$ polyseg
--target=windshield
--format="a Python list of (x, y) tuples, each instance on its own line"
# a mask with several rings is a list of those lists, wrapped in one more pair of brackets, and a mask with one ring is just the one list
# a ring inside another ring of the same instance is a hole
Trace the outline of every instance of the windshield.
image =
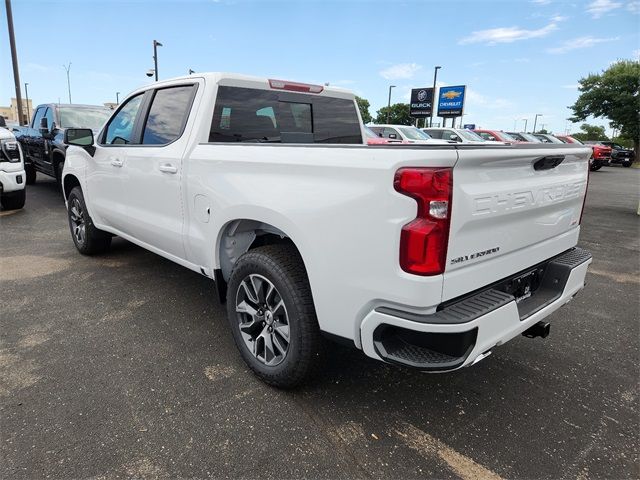
[(525, 140), (525, 141), (537, 143), (542, 143), (542, 141), (540, 139), (533, 135), (526, 133), (522, 133), (522, 132), (518, 134)]
[(376, 133), (370, 128), (366, 126), (364, 126), (365, 131), (365, 135), (369, 138), (380, 138), (378, 134)]
[(473, 132), (469, 130), (461, 129), (456, 132), (463, 138), (470, 141), (476, 141), (485, 142), (486, 140), (474, 132)]
[(505, 132), (500, 132), (500, 136), (507, 142), (517, 142), (518, 140), (516, 138)]
[(97, 108), (85, 108), (59, 107), (60, 123), (60, 128), (88, 128), (95, 131), (101, 128), (111, 114), (111, 111), (105, 108), (95, 107)]
[(431, 137), (424, 132), (414, 127), (401, 127), (399, 129), (405, 137), (411, 140), (429, 140)]

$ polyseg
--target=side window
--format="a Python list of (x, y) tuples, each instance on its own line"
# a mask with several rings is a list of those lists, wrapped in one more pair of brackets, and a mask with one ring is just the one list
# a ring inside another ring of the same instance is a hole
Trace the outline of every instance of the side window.
[(355, 102), (349, 100), (316, 96), (305, 94), (283, 93), (267, 90), (219, 86), (209, 137), (209, 142), (267, 142), (290, 143), (362, 143), (361, 132)]
[(403, 138), (399, 132), (395, 129), (391, 128), (385, 128), (385, 132), (384, 136), (387, 138), (393, 139), (402, 140)]
[(109, 122), (104, 136), (103, 143), (110, 145), (124, 145), (132, 143), (133, 130), (136, 118), (144, 93), (141, 93), (136, 96), (128, 100), (113, 118)]
[(443, 132), (440, 130), (428, 130), (427, 132), (432, 138), (437, 139), (442, 139), (443, 137)]
[(193, 95), (195, 89), (195, 85), (188, 85), (159, 89), (155, 93), (144, 128), (142, 143), (146, 145), (165, 145), (170, 143), (177, 139), (182, 135), (191, 106)]
[(43, 116), (44, 116), (46, 109), (46, 107), (39, 107), (36, 112), (34, 116), (33, 122), (31, 126), (33, 128), (38, 129), (40, 125), (40, 121)]
[(54, 116), (52, 108), (47, 108), (45, 115), (45, 118), (47, 118), (48, 129), (49, 127), (50, 131), (52, 127), (54, 122)]

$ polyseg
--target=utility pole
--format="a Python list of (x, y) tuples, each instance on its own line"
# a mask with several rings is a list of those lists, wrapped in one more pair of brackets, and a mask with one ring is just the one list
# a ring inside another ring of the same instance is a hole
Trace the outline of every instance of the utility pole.
[(119, 96), (120, 92), (116, 92), (116, 104), (119, 105)]
[(534, 123), (533, 132), (531, 133), (535, 133), (536, 132), (537, 118), (543, 116), (542, 114), (535, 114)]
[(67, 65), (63, 65), (63, 67), (66, 71), (67, 76), (68, 90), (69, 104), (73, 103), (72, 102), (71, 96), (70, 79), (70, 74), (71, 62)]
[(12, 60), (14, 80), (16, 95), (17, 109), (18, 107), (17, 118), (19, 125), (24, 125), (26, 122), (24, 118), (24, 114), (22, 104), (18, 63), (16, 48), (14, 31), (11, 4), (10, 0), (5, 0), (10, 45)]
[(524, 128), (524, 132), (527, 133), (527, 127), (528, 119), (524, 118), (526, 119), (521, 119), (524, 120), (525, 123)]
[(158, 81), (158, 70), (157, 51), (157, 47), (159, 46), (163, 46), (162, 43), (161, 43), (154, 39), (153, 42), (153, 48), (154, 52), (153, 57), (154, 61), (154, 65), (155, 81)]
[(27, 122), (30, 118), (29, 104), (28, 89), (28, 83), (26, 83), (24, 84), (25, 88), (26, 105), (27, 113)]
[(442, 68), (441, 66), (436, 66), (434, 70), (433, 90), (432, 93), (432, 105), (430, 119), (430, 126), (433, 127), (433, 119), (435, 107), (437, 101), (436, 92), (436, 83), (438, 70)]
[(392, 88), (393, 88), (397, 87), (394, 85), (390, 85), (389, 87), (388, 98), (388, 102), (387, 119), (386, 123), (389, 124), (390, 122), (390, 110), (391, 92)]

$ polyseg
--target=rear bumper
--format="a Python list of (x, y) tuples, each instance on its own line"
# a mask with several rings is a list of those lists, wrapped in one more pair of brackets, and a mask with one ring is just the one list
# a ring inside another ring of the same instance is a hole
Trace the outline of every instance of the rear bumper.
[(544, 269), (541, 284), (529, 297), (517, 301), (513, 295), (504, 291), (504, 285), (519, 276), (512, 277), (448, 305), (436, 313), (429, 315), (421, 315), (383, 307), (375, 309), (366, 316), (361, 325), (362, 350), (370, 357), (427, 371), (443, 371), (452, 370), (473, 364), (487, 356), (494, 347), (501, 345), (528, 329), (570, 301), (583, 286), (588, 266), (591, 262), (591, 254), (585, 250), (574, 248), (536, 267)]

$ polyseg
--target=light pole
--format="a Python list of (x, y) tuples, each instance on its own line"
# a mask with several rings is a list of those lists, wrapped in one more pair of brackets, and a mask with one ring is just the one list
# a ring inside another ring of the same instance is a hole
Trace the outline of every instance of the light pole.
[(535, 133), (536, 132), (537, 118), (543, 116), (543, 114), (535, 114), (534, 122), (533, 133)]
[(119, 105), (119, 96), (120, 92), (116, 92), (116, 104)]
[(436, 66), (434, 69), (433, 92), (432, 90), (432, 102), (430, 118), (430, 127), (433, 127), (433, 117), (435, 108), (436, 100), (437, 102), (436, 95), (436, 83), (438, 70), (442, 68), (441, 66)]
[(524, 128), (524, 132), (527, 133), (527, 127), (528, 119), (524, 118), (525, 119), (521, 119), (525, 122)]
[(397, 87), (395, 85), (391, 85), (389, 86), (388, 101), (387, 120), (386, 123), (389, 124), (390, 120), (390, 108), (391, 94), (392, 88), (393, 88)]
[(70, 78), (70, 72), (71, 62), (67, 65), (63, 65), (63, 67), (66, 71), (67, 77), (68, 88), (69, 104), (73, 103), (72, 102), (71, 97)]
[(28, 83), (25, 83), (25, 94), (26, 100), (27, 118), (27, 122), (30, 118), (29, 104), (28, 89)]
[(154, 64), (155, 81), (158, 81), (158, 70), (157, 51), (157, 47), (159, 46), (163, 46), (162, 43), (161, 43), (154, 39), (153, 42), (154, 56), (153, 54)]
[(17, 115), (17, 120), (20, 125), (23, 125), (27, 122), (23, 120), (24, 113), (22, 107), (22, 101), (20, 89), (20, 83), (18, 63), (15, 40), (11, 4), (10, 0), (5, 0), (7, 21), (8, 27), (10, 46), (12, 61), (17, 107), (18, 110)]

